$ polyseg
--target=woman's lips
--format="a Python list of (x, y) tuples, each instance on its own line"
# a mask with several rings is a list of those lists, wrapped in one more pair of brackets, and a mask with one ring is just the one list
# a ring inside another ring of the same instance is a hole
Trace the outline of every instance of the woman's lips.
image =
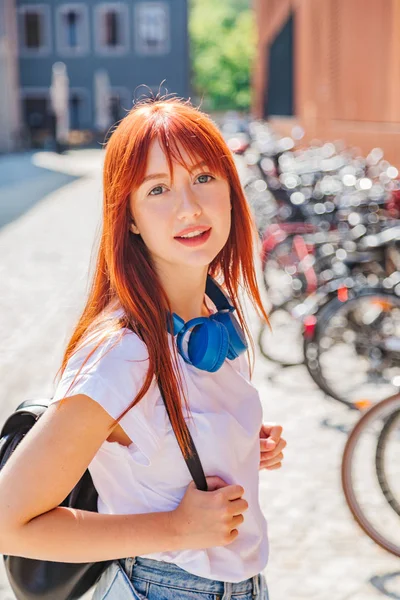
[(183, 245), (188, 246), (199, 246), (205, 243), (209, 238), (211, 234), (211, 227), (210, 229), (197, 236), (188, 238), (176, 237), (174, 239)]

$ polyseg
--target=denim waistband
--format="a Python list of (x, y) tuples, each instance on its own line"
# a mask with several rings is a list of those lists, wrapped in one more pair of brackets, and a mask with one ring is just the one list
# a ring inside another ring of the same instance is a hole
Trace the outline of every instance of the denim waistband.
[(243, 581), (235, 583), (208, 579), (188, 572), (173, 563), (146, 558), (138, 557), (129, 557), (124, 559), (120, 559), (120, 563), (130, 579), (136, 577), (155, 584), (177, 587), (194, 591), (222, 595), (228, 597), (251, 592), (254, 598), (258, 598), (260, 593), (260, 588), (261, 578), (260, 574)]

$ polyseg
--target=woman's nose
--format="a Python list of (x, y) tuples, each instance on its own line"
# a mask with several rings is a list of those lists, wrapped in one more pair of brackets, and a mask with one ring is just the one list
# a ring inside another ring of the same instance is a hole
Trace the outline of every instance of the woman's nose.
[(178, 217), (182, 218), (196, 216), (202, 213), (200, 203), (199, 203), (195, 193), (190, 189), (185, 188), (185, 189), (180, 190), (179, 194), (178, 209)]

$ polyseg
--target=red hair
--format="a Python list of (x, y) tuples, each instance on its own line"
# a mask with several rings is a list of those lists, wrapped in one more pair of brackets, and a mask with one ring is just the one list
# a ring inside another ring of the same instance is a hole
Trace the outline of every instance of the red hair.
[[(253, 241), (256, 232), (250, 209), (242, 189), (232, 154), (215, 124), (208, 116), (181, 99), (147, 99), (134, 106), (115, 128), (106, 145), (103, 179), (104, 198), (103, 207), (103, 225), (94, 275), (86, 305), (66, 349), (59, 372), (63, 373), (70, 358), (83, 343), (88, 332), (95, 331), (100, 334), (100, 341), (88, 355), (85, 362), (111, 332), (128, 327), (138, 334), (146, 345), (149, 357), (149, 367), (144, 383), (129, 407), (119, 417), (117, 422), (144, 397), (154, 377), (161, 383), (172, 425), (179, 444), (186, 456), (190, 453), (180, 398), (183, 398), (188, 409), (178, 366), (177, 349), (171, 356), (166, 326), (167, 318), (171, 311), (168, 299), (154, 270), (150, 256), (141, 237), (130, 232), (131, 219), (129, 197), (131, 191), (138, 187), (145, 176), (147, 159), (151, 144), (157, 139), (164, 151), (172, 176), (174, 160), (187, 167), (178, 148), (182, 147), (193, 161), (204, 160), (211, 171), (224, 177), (230, 183), (231, 203), (231, 227), (227, 243), (209, 266), (209, 273), (222, 283), (236, 308), (238, 318), (252, 349), (251, 375), (254, 363), (254, 345), (238, 297), (239, 286), (243, 287), (259, 315), (268, 322), (268, 317), (263, 307), (256, 281), (253, 257)], [(110, 306), (121, 305), (125, 316), (107, 323), (103, 318)]]

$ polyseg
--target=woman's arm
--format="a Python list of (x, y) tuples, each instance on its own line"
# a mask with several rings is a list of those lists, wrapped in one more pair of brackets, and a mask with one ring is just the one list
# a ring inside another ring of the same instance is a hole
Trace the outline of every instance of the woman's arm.
[(182, 537), (177, 530), (173, 512), (164, 512), (133, 515), (107, 515), (72, 509), (59, 506), (83, 474), (103, 442), (110, 434), (110, 428), (114, 423), (112, 417), (97, 403), (87, 396), (81, 394), (65, 399), (58, 411), (56, 404), (50, 406), (17, 448), (0, 472), (0, 553), (40, 559), (67, 562), (85, 562), (98, 561), (182, 548)]
[(65, 562), (90, 562), (114, 559), (150, 553), (183, 549), (180, 537), (174, 529), (172, 517), (173, 513), (164, 512), (133, 515), (108, 515), (62, 507), (59, 507), (35, 518), (26, 524), (15, 529), (1, 524), (0, 553), (38, 559)]

